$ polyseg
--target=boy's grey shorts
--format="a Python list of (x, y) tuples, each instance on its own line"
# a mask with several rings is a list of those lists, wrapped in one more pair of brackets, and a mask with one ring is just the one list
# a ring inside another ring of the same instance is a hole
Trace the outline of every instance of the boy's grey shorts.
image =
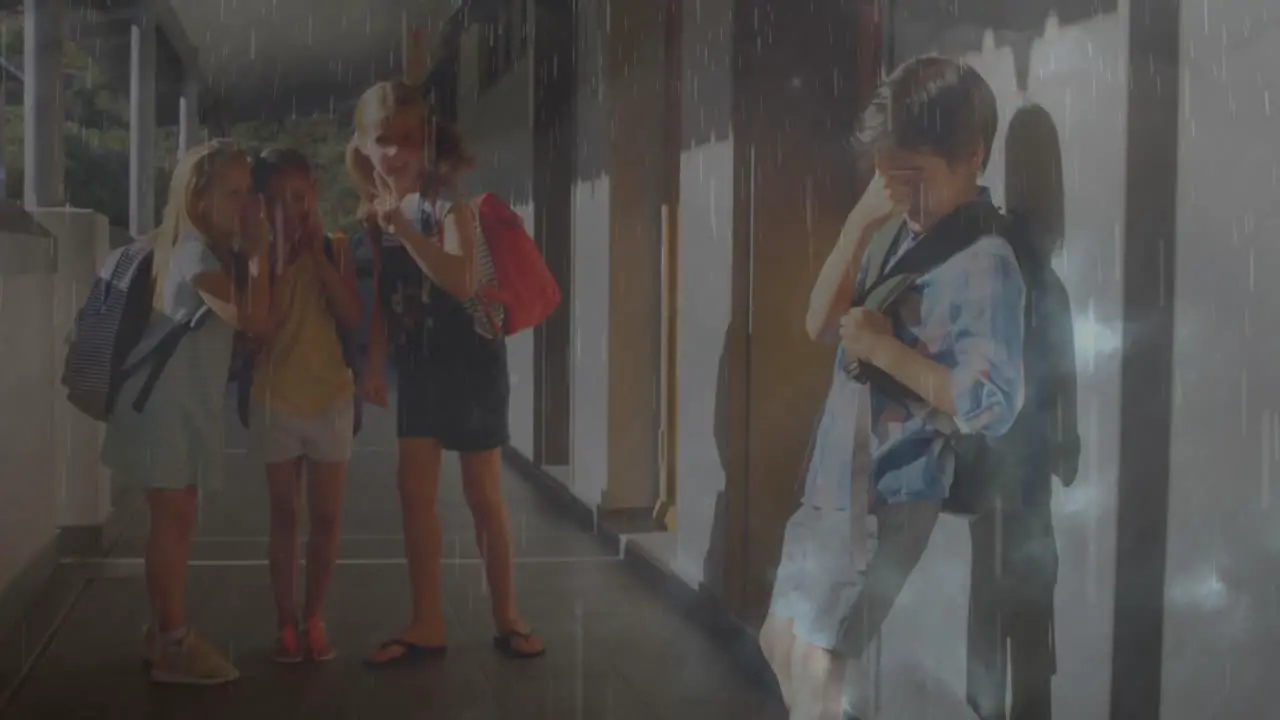
[(834, 510), (802, 505), (787, 524), (781, 560), (776, 578), (770, 613), (792, 621), (794, 635), (806, 643), (856, 658), (876, 635), (927, 546), (941, 508), (938, 501), (914, 501), (899, 504), (883, 505), (859, 519), (846, 510)]
[(862, 588), (863, 576), (853, 549), (853, 526), (850, 512), (802, 505), (788, 522), (769, 612), (775, 616), (792, 620), (794, 636), (812, 645), (831, 650), (835, 648), (838, 635)]

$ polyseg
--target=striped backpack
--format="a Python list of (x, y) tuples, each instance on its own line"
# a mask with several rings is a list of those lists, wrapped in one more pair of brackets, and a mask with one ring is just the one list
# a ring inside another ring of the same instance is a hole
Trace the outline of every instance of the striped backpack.
[(184, 335), (201, 324), (207, 308), (177, 324), (142, 355), (129, 364), (151, 319), (154, 284), (152, 271), (153, 253), (149, 243), (136, 241), (109, 254), (84, 303), (77, 313), (68, 343), (61, 380), (70, 404), (92, 419), (105, 422), (113, 411), (121, 385), (135, 371), (150, 361), (148, 376), (133, 403), (134, 411), (142, 412), (166, 364)]
[(560, 290), (536, 243), (524, 227), (521, 217), (498, 196), (486, 192), (477, 200), (477, 216), (481, 231), (484, 252), (492, 269), (493, 284), (481, 287), (477, 293), (478, 306), (484, 308), (501, 307), (501, 317), (489, 310), (489, 323), (501, 335), (509, 336), (541, 324), (556, 310), (561, 300)]

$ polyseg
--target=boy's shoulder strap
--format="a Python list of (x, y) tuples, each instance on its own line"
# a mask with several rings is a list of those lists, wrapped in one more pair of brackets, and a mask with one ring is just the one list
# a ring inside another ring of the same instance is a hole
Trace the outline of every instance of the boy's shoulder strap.
[(1000, 210), (987, 201), (980, 200), (967, 203), (940, 220), (922, 237), (894, 262), (890, 273), (881, 269), (873, 281), (870, 277), (859, 297), (865, 298), (876, 292), (879, 286), (892, 282), (899, 278), (924, 275), (940, 266), (987, 235), (1005, 236), (1007, 220)]
[(893, 266), (894, 274), (924, 274), (938, 267), (985, 236), (996, 235), (1003, 237), (1006, 233), (1007, 220), (997, 207), (988, 202), (979, 200), (962, 206), (937, 222), (920, 241), (907, 250)]
[(877, 231), (869, 243), (863, 262), (867, 270), (867, 274), (863, 289), (869, 288), (877, 283), (884, 272), (886, 262), (891, 251), (906, 230), (906, 223), (902, 221), (888, 223)]

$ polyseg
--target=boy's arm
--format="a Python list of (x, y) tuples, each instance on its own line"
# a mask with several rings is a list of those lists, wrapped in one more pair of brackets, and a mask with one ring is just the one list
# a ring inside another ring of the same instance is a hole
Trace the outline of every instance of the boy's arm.
[(1002, 240), (984, 239), (956, 259), (960, 264), (945, 290), (950, 296), (938, 304), (938, 312), (948, 312), (952, 318), (950, 332), (954, 342), (955, 368), (950, 368), (923, 356), (891, 335), (878, 335), (866, 358), (923, 397), (935, 408), (953, 418), (962, 432), (998, 436), (1010, 429), (1023, 401), (1022, 347), (1025, 288), (1015, 257)]
[(837, 342), (840, 319), (853, 303), (854, 281), (873, 232), (869, 231), (869, 224), (856, 209), (847, 216), (836, 245), (825, 261), (812, 290), (805, 319), (806, 330), (811, 340), (829, 343)]
[(959, 407), (951, 391), (951, 371), (945, 366), (922, 355), (890, 335), (878, 335), (874, 350), (867, 359), (872, 365), (883, 370), (916, 393), (930, 405), (948, 416), (955, 417), (959, 414)]
[(806, 331), (811, 339), (820, 342), (838, 342), (841, 319), (853, 303), (856, 279), (859, 275), (865, 254), (876, 232), (906, 211), (911, 186), (891, 177), (887, 178), (877, 172), (846, 219), (835, 247), (824, 263), (810, 296), (810, 301), (805, 320)]

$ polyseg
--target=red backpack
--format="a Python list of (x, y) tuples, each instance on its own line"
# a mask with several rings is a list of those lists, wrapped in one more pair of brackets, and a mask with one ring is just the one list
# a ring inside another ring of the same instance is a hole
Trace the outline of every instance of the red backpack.
[(493, 263), (496, 276), (496, 287), (483, 289), (484, 300), (501, 304), (504, 311), (503, 334), (511, 335), (540, 324), (557, 308), (561, 300), (561, 293), (535, 242), (525, 229), (522, 218), (500, 198), (487, 192), (477, 202), (479, 223)]

